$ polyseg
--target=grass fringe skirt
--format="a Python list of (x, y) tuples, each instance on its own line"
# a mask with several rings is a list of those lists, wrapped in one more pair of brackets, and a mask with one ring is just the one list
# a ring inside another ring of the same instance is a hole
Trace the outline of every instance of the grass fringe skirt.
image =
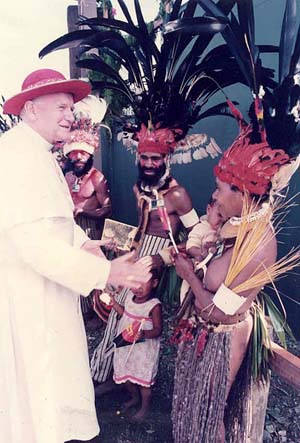
[(247, 355), (232, 387), (226, 406), (226, 390), (229, 372), (229, 363), (231, 340), (231, 332), (209, 332), (205, 348), (201, 355), (197, 355), (197, 345), (202, 329), (199, 327), (193, 341), (180, 343), (179, 347), (175, 371), (173, 402), (172, 413), (174, 443), (217, 443), (218, 432), (221, 423), (224, 418), (224, 410), (228, 410), (225, 414), (226, 440), (231, 443), (242, 443), (246, 442), (251, 380)]

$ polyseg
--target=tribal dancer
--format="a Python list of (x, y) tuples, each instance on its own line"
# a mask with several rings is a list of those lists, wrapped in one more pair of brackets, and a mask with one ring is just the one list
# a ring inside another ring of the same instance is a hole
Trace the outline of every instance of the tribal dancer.
[[(75, 121), (72, 126), (72, 130), (68, 141), (63, 147), (64, 156), (68, 159), (66, 168), (69, 172), (65, 176), (72, 198), (74, 205), (74, 217), (76, 222), (85, 232), (90, 239), (96, 240), (100, 240), (104, 221), (106, 217), (110, 216), (112, 210), (109, 190), (105, 176), (93, 166), (94, 153), (99, 147), (99, 135), (100, 125), (107, 108), (106, 104), (104, 100), (100, 100), (94, 96), (90, 95), (75, 105), (74, 110)], [(93, 316), (94, 312), (93, 307), (93, 298), (91, 293), (88, 297), (81, 297), (81, 308), (85, 320)]]
[[(148, 136), (139, 142), (137, 153), (139, 178), (133, 189), (137, 200), (140, 223), (134, 239), (134, 246), (138, 252), (139, 256), (152, 255), (154, 264), (162, 264), (157, 254), (170, 244), (170, 240), (163, 226), (159, 216), (159, 208), (166, 208), (171, 226), (172, 234), (176, 238), (184, 226), (188, 230), (198, 222), (197, 212), (192, 208), (192, 202), (186, 190), (172, 177), (169, 167), (169, 159), (170, 149), (169, 144), (164, 143), (164, 138), (154, 141)], [(113, 345), (112, 341), (116, 336), (118, 324), (118, 313), (113, 310), (110, 314), (103, 339), (94, 352), (91, 363), (93, 379), (101, 383), (105, 382), (110, 379), (112, 372), (112, 361), (113, 357), (110, 351)], [(123, 306), (130, 290), (125, 287), (116, 297), (116, 301)], [(96, 390), (96, 394), (104, 393), (102, 385)], [(105, 388), (109, 387), (108, 383)]]
[(102, 173), (93, 166), (94, 155), (99, 146), (99, 132), (102, 119), (106, 111), (106, 104), (94, 96), (90, 95), (74, 106), (74, 110), (75, 122), (73, 123), (69, 141), (64, 145), (63, 150), (64, 155), (68, 158), (70, 166), (70, 171), (66, 174), (66, 178), (75, 207), (74, 212), (75, 220), (82, 228), (91, 239), (99, 240), (101, 236), (104, 219), (111, 215), (111, 203), (107, 181)]
[[(257, 77), (260, 60), (251, 33), (252, 26), (239, 35), (247, 35), (249, 53), (251, 57), (249, 67), (255, 58), (252, 50), (256, 50), (256, 60), (252, 74), (254, 102), (250, 109), (251, 124), (247, 124), (237, 109), (229, 102), (230, 107), (240, 126), (240, 133), (232, 145), (225, 153), (214, 170), (216, 178), (216, 189), (213, 196), (219, 206), (219, 210), (224, 219), (228, 219), (221, 231), (223, 242), (213, 260), (208, 265), (204, 278), (198, 278), (190, 261), (179, 254), (175, 260), (177, 273), (188, 282), (194, 297), (194, 313), (177, 332), (177, 338), (180, 343), (176, 366), (172, 416), (174, 443), (224, 443), (226, 433), (226, 441), (232, 443), (245, 443), (249, 434), (251, 415), (249, 408), (251, 380), (250, 362), (249, 358), (251, 354), (250, 337), (255, 337), (259, 309), (255, 300), (262, 287), (295, 266), (299, 266), (299, 252), (289, 254), (276, 262), (277, 250), (276, 234), (272, 222), (272, 211), (278, 194), (284, 188), (299, 165), (299, 109), (299, 51), (298, 30), (294, 28), (293, 38), (289, 40), (290, 48), (286, 47), (285, 30), (291, 31), (291, 25), (295, 26), (297, 7), (295, 1), (292, 9), (287, 1), (279, 55), (280, 64), (279, 81), (273, 91), (269, 88), (263, 91)], [(243, 19), (239, 10), (240, 23), (247, 24)], [(206, 6), (211, 13), (208, 5), (215, 3), (207, 1)]]

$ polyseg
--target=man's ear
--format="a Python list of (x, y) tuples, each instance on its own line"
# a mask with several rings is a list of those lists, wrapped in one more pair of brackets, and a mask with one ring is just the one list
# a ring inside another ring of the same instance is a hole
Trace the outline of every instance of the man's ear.
[(159, 281), (160, 280), (156, 278), (152, 280), (152, 287), (155, 288), (158, 286)]
[(33, 101), (26, 101), (23, 107), (23, 112), (28, 116), (30, 120), (34, 120), (36, 117), (36, 110), (35, 105)]

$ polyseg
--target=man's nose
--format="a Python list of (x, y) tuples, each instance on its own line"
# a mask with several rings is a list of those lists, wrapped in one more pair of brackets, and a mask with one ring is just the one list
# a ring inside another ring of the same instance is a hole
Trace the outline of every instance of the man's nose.
[(153, 162), (151, 158), (148, 158), (145, 162), (145, 166), (148, 167), (152, 167), (153, 166)]
[(75, 119), (74, 116), (74, 115), (71, 109), (67, 110), (66, 109), (65, 116), (66, 120), (67, 120), (71, 123), (73, 123)]

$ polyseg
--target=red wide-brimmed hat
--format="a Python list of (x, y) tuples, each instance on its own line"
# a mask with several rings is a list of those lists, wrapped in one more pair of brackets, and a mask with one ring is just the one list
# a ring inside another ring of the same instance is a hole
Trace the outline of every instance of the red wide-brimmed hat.
[(72, 94), (74, 98), (74, 104), (88, 95), (91, 91), (91, 87), (87, 82), (80, 80), (67, 80), (60, 72), (50, 69), (41, 69), (33, 72), (26, 77), (23, 83), (21, 92), (6, 100), (3, 106), (3, 113), (8, 114), (19, 115), (26, 101), (34, 99), (47, 94), (56, 93), (65, 93)]

